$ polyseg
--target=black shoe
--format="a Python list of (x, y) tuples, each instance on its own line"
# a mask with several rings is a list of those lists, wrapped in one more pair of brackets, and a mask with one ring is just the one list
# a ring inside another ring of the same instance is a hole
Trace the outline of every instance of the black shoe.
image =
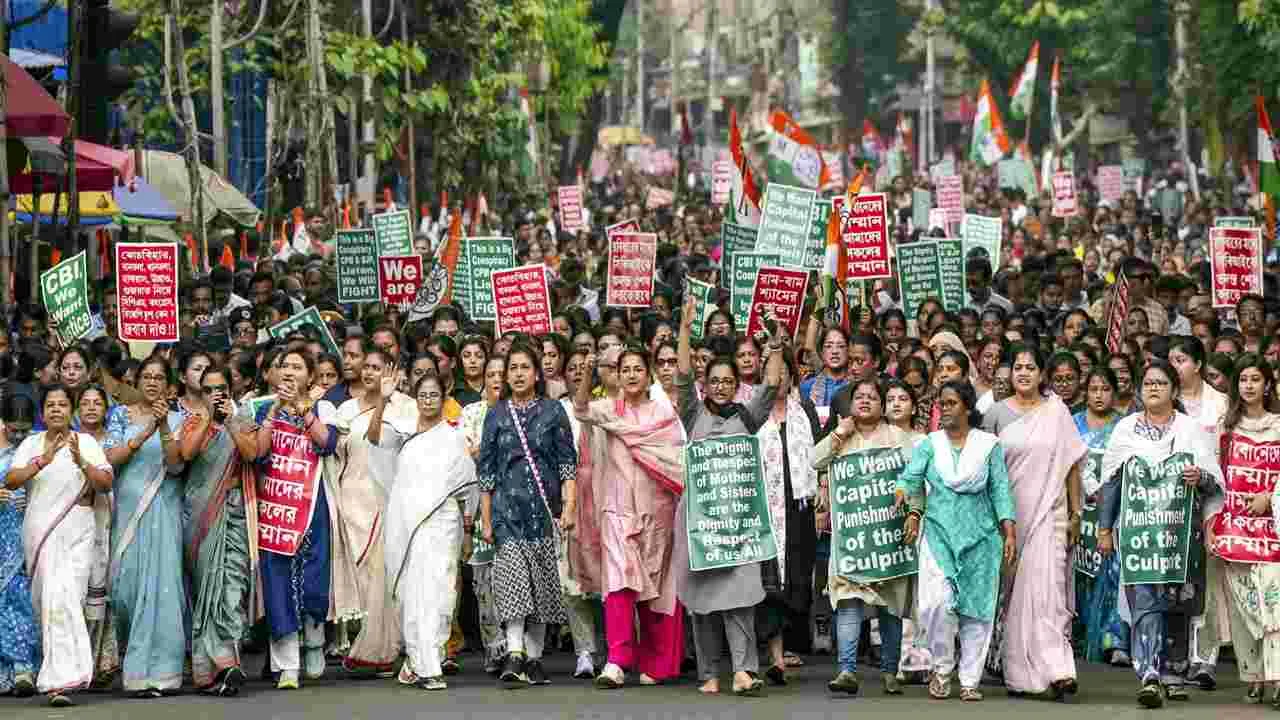
[(447, 657), (441, 665), (441, 668), (444, 675), (455, 675), (459, 673), (462, 667), (455, 657)]
[(1137, 695), (1137, 702), (1143, 707), (1151, 709), (1161, 708), (1164, 702), (1160, 686), (1156, 682), (1151, 682), (1144, 685)]
[(525, 674), (526, 680), (529, 685), (549, 685), (551, 682), (544, 669), (540, 660), (530, 660), (525, 663)]
[(233, 667), (223, 670), (215, 684), (216, 690), (216, 695), (224, 697), (230, 697), (238, 695), (246, 680), (245, 675), (239, 667)]
[(782, 668), (775, 666), (770, 666), (765, 674), (767, 679), (771, 685), (780, 686), (785, 686), (787, 683), (785, 672)]
[(1169, 685), (1165, 687), (1165, 699), (1172, 701), (1188, 701), (1190, 697), (1184, 685)]
[(499, 677), (501, 681), (509, 686), (519, 686), (527, 683), (527, 677), (525, 673), (525, 659), (522, 653), (509, 653), (503, 664)]

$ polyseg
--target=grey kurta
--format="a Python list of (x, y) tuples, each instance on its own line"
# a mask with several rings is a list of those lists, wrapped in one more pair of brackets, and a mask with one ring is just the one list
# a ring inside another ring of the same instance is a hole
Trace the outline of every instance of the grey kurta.
[[(750, 563), (734, 567), (694, 572), (690, 571), (686, 518), (687, 491), (681, 498), (675, 520), (675, 538), (672, 559), (679, 599), (691, 612), (702, 614), (755, 606), (765, 599), (759, 563)], [(694, 390), (691, 376), (679, 374), (676, 381), (679, 398), (679, 413), (690, 441), (740, 434), (753, 435), (767, 418), (776, 397), (777, 386), (760, 385), (755, 387), (749, 402), (743, 406), (746, 418), (741, 413), (726, 419), (708, 412)]]

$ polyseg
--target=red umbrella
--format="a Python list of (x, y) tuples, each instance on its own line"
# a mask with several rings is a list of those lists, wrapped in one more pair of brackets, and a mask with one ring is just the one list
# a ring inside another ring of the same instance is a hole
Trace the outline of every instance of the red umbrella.
[(0, 55), (0, 66), (4, 70), (6, 89), (6, 128), (8, 137), (54, 136), (61, 137), (66, 134), (69, 123), (69, 117), (52, 97), (26, 71), (4, 55)]
[[(135, 178), (134, 154), (78, 139), (74, 144), (76, 159), (76, 176), (77, 192), (97, 191), (112, 192), (118, 181), (125, 185)], [(51, 191), (58, 186), (62, 172), (21, 172), (11, 178), (11, 189), (17, 193), (34, 193), (35, 177), (39, 175), (42, 181), (41, 187), (46, 191)], [(48, 141), (55, 145), (60, 145), (61, 139), (51, 136)]]

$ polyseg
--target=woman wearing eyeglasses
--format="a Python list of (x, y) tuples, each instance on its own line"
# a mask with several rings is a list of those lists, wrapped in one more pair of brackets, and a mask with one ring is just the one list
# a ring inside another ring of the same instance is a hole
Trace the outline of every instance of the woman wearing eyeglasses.
[[(1141, 686), (1137, 698), (1143, 707), (1160, 708), (1166, 699), (1180, 701), (1189, 699), (1182, 677), (1172, 669), (1189, 658), (1190, 620), (1203, 612), (1206, 583), (1202, 563), (1190, 559), (1204, 556), (1202, 517), (1203, 505), (1221, 492), (1221, 472), (1210, 440), (1193, 419), (1178, 410), (1175, 400), (1180, 390), (1179, 375), (1166, 361), (1155, 359), (1141, 375), (1140, 390), (1144, 409), (1119, 421), (1103, 457), (1101, 503), (1099, 511), (1099, 549), (1105, 556), (1119, 548), (1123, 567), (1127, 550), (1120, 541), (1126, 539), (1121, 528), (1121, 495), (1132, 481), (1126, 475), (1126, 469), (1134, 459), (1156, 464), (1176, 453), (1191, 453), (1193, 461), (1180, 475), (1189, 492), (1194, 490), (1196, 498), (1190, 519), (1189, 569), (1184, 583), (1127, 585), (1123, 587), (1132, 619), (1131, 657)], [(1122, 537), (1114, 537), (1120, 528)]]
[(193, 683), (205, 693), (221, 696), (236, 696), (246, 677), (241, 668), (240, 641), (244, 633), (253, 574), (244, 487), (255, 482), (253, 467), (242, 461), (239, 446), (251, 453), (256, 439), (248, 423), (234, 419), (237, 411), (231, 400), (229, 371), (213, 366), (203, 370), (199, 379), (203, 407), (208, 410), (191, 415), (178, 433), (182, 460), (187, 463), (185, 549), (191, 570), (191, 641)]
[[(712, 694), (720, 693), (720, 658), (724, 638), (728, 640), (733, 672), (733, 692), (740, 695), (757, 694), (764, 685), (760, 677), (755, 622), (756, 607), (765, 599), (760, 563), (748, 563), (730, 568), (691, 571), (684, 505), (688, 495), (682, 495), (676, 518), (674, 550), (671, 561), (679, 598), (691, 611), (701, 693)], [(707, 364), (703, 398), (700, 402), (694, 393), (691, 351), (691, 328), (695, 306), (690, 295), (683, 310), (678, 349), (679, 365), (677, 379), (680, 413), (690, 441), (755, 433), (764, 424), (777, 396), (783, 365), (781, 353), (782, 342), (776, 331), (769, 341), (770, 357), (766, 364), (765, 384), (755, 389), (747, 405), (735, 402), (739, 384), (738, 368), (730, 355), (718, 355)]]
[[(91, 687), (98, 689), (110, 689), (120, 669), (120, 655), (115, 625), (108, 599), (108, 575), (111, 549), (110, 542), (114, 501), (112, 492), (95, 492), (93, 503), (95, 524), (94, 558), (85, 608), (85, 613), (94, 655), (94, 677)], [(102, 446), (107, 440), (106, 418), (112, 408), (107, 391), (100, 386), (90, 385), (80, 391), (76, 417), (79, 432), (91, 436)]]
[(121, 646), (124, 650), (124, 688), (142, 698), (156, 698), (181, 686), (186, 650), (184, 627), (187, 608), (182, 556), (182, 496), (178, 471), (181, 464), (180, 449), (173, 429), (181, 425), (182, 415), (170, 411), (166, 398), (172, 376), (168, 363), (154, 356), (143, 363), (138, 376), (144, 404), (114, 407), (107, 423), (106, 457), (118, 469), (114, 485), (116, 509), (112, 526), (110, 575), (111, 599)]

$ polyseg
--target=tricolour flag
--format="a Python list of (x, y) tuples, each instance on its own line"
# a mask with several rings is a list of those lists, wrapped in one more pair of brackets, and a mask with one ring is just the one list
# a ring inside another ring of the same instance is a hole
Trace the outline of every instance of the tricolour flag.
[(732, 176), (730, 208), (734, 215), (734, 223), (757, 228), (761, 218), (761, 193), (754, 180), (743, 146), (735, 109), (731, 109), (729, 123), (730, 129), (729, 140), (734, 169)]
[(970, 155), (971, 159), (986, 166), (994, 165), (1009, 152), (1010, 142), (1005, 132), (998, 108), (991, 93), (988, 81), (984, 79), (980, 87), (974, 119), (971, 149)]
[(825, 308), (824, 319), (827, 325), (838, 325), (847, 331), (849, 327), (848, 305), (846, 288), (847, 280), (847, 253), (844, 246), (842, 229), (855, 199), (859, 194), (868, 174), (868, 169), (865, 165), (852, 180), (846, 191), (843, 204), (839, 211), (833, 210), (828, 217), (824, 262), (821, 274), (823, 283), (822, 307)]
[(1061, 119), (1059, 112), (1059, 100), (1061, 80), (1060, 73), (1060, 57), (1055, 57), (1051, 75), (1050, 116), (1051, 130), (1054, 142), (1061, 142), (1063, 138)]
[(768, 175), (771, 182), (816, 189), (828, 182), (829, 175), (815, 139), (783, 111), (775, 110), (770, 119), (770, 125), (773, 131), (768, 154)]
[(1276, 238), (1275, 219), (1275, 209), (1277, 198), (1280, 194), (1280, 164), (1278, 160), (1280, 149), (1276, 144), (1276, 140), (1263, 97), (1260, 95), (1255, 98), (1258, 120), (1257, 150), (1258, 171), (1257, 175), (1258, 191), (1263, 197), (1263, 206), (1266, 212), (1267, 230), (1269, 236)]
[(1035, 41), (1031, 49), (1029, 55), (1022, 69), (1014, 81), (1009, 93), (1011, 98), (1010, 105), (1010, 114), (1012, 118), (1020, 120), (1026, 118), (1032, 107), (1038, 68), (1039, 42)]
[(861, 148), (862, 160), (878, 166), (881, 162), (881, 156), (885, 149), (883, 140), (877, 129), (870, 119), (864, 119), (861, 141)]

